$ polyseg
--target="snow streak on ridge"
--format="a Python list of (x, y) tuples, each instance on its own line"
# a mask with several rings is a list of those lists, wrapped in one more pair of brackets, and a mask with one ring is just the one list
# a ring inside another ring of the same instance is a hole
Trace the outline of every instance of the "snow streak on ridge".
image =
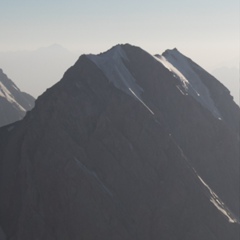
[[(0, 97), (3, 97), (4, 98), (9, 102), (13, 104), (22, 111), (25, 112), (26, 112), (26, 109), (21, 106), (15, 99), (10, 92), (4, 85), (0, 80)], [(13, 86), (15, 89), (17, 88), (13, 85)], [(18, 88), (17, 91), (19, 91)]]
[(233, 215), (230, 211), (221, 200), (218, 196), (205, 182), (197, 173), (195, 169), (193, 169), (196, 174), (198, 178), (201, 182), (206, 188), (208, 191), (210, 195), (210, 202), (212, 202), (215, 207), (227, 218), (230, 223), (238, 223), (239, 225), (239, 222)]
[(121, 90), (129, 95), (134, 97), (136, 99), (144, 105), (151, 114), (154, 114), (152, 110), (144, 103), (141, 97), (143, 90), (136, 82), (136, 81), (125, 65), (123, 61), (129, 61), (129, 60), (125, 52), (119, 44), (108, 51), (104, 53), (97, 55), (87, 55), (88, 58), (97, 65), (99, 69), (101, 69), (110, 82), (112, 82), (115, 87)]
[(191, 65), (189, 64), (188, 59), (175, 49), (173, 50), (169, 50), (165, 52), (165, 56), (156, 55), (155, 59), (156, 59), (160, 62), (180, 80), (182, 88), (178, 87), (182, 94), (187, 95), (189, 94), (197, 100), (200, 104), (206, 108), (217, 118), (221, 120), (222, 118), (213, 100), (210, 95), (210, 93), (208, 89), (202, 81), (198, 74), (194, 71)]
[(186, 164), (191, 171), (194, 177), (200, 181), (199, 183), (202, 185), (203, 191), (207, 197), (209, 197), (210, 202), (218, 209), (218, 211), (226, 217), (230, 223), (235, 223), (240, 224), (240, 223), (239, 219), (235, 216), (218, 196), (200, 176), (195, 169), (190, 163), (187, 158), (184, 154), (183, 151), (177, 143), (173, 136), (170, 133), (169, 135), (180, 151), (182, 156), (185, 161)]

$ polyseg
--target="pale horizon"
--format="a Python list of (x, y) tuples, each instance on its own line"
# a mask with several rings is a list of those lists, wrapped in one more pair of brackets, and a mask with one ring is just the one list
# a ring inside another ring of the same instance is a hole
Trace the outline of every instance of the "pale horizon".
[[(96, 54), (106, 51), (115, 45), (127, 43), (140, 47), (151, 54), (162, 54), (165, 50), (176, 48), (182, 53), (210, 72), (222, 67), (239, 68), (239, 0), (223, 1), (191, 0), (173, 1), (150, 0), (146, 2), (140, 2), (136, 0), (126, 0), (118, 1), (114, 0), (76, 1), (42, 1), (38, 2), (27, 0), (18, 1), (10, 0), (1, 3), (0, 27), (1, 31), (0, 48), (0, 54), (11, 52), (35, 51), (41, 48), (46, 48), (54, 44), (57, 44), (77, 55), (63, 63), (64, 59), (56, 57), (55, 64), (64, 67), (54, 80), (46, 82), (46, 86), (51, 87), (52, 83), (59, 81), (62, 75), (77, 59), (82, 54)], [(25, 91), (31, 89), (30, 93), (36, 96), (40, 90), (36, 89), (40, 83), (28, 87), (23, 74), (14, 70), (15, 66), (11, 66), (11, 60), (7, 64), (2, 59), (0, 66), (12, 79), (21, 88)], [(31, 65), (33, 71), (39, 72), (38, 65)], [(19, 64), (24, 66), (24, 61)], [(3, 65), (7, 65), (6, 70)]]
[(61, 45), (70, 50), (79, 50), (85, 53), (91, 52), (96, 53), (109, 49), (110, 47), (119, 43), (129, 43), (133, 45), (139, 46), (152, 54), (160, 53), (166, 49), (179, 48), (181, 52), (192, 57), (198, 61), (207, 61), (206, 65), (214, 65), (214, 56), (217, 61), (239, 57), (239, 0), (223, 1), (212, 0), (211, 2), (204, 0), (184, 0), (180, 2), (173, 0), (166, 1), (156, 0), (151, 0), (143, 3), (136, 0), (128, 0), (117, 1), (112, 0), (78, 1), (42, 1), (38, 2), (27, 0), (18, 1), (14, 0), (10, 0), (1, 3), (0, 27), (1, 31), (0, 52), (6, 51), (25, 50), (33, 50), (56, 43)]

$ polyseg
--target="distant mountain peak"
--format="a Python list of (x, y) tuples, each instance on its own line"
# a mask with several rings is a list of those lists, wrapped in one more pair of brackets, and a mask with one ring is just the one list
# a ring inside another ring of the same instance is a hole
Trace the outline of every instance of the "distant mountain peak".
[(176, 47), (172, 49), (168, 49), (163, 52), (162, 55), (170, 54), (174, 54), (172, 55), (176, 54), (184, 56)]
[(16, 121), (21, 119), (25, 115), (27, 111), (33, 108), (34, 104), (34, 98), (28, 94), (21, 92), (19, 88), (15, 85), (13, 81), (9, 79), (5, 73), (0, 68), (0, 110), (1, 108), (0, 115), (0, 126), (2, 126)]
[(49, 46), (41, 47), (35, 51), (40, 53), (42, 52), (46, 52), (51, 51), (58, 53), (65, 52), (69, 52), (69, 50), (61, 45), (56, 43), (50, 45)]

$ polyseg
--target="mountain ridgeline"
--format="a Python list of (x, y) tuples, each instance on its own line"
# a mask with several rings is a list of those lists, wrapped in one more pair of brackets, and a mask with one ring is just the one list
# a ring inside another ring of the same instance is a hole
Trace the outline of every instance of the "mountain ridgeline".
[(8, 78), (6, 74), (3, 73), (2, 69), (0, 69), (0, 126), (3, 126), (12, 123), (21, 119), (25, 116), (26, 112), (27, 111), (32, 109), (33, 108), (35, 99), (30, 95), (24, 92), (21, 92), (19, 88)]
[(175, 49), (166, 51), (163, 55), (152, 56), (140, 48), (126, 44), (116, 46), (104, 53), (97, 55), (82, 55), (75, 64), (66, 72), (61, 80), (37, 99), (34, 109), (28, 113), (23, 120), (0, 129), (0, 233), (5, 239), (18, 240), (54, 240), (76, 240), (80, 239), (89, 240), (158, 240), (239, 240), (239, 128), (240, 110), (225, 87), (198, 65)]

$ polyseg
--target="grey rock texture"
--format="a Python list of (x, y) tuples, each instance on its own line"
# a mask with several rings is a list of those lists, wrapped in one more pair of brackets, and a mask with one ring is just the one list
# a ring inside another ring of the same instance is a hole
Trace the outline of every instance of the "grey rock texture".
[(0, 225), (0, 240), (6, 240), (6, 237)]
[[(238, 210), (239, 198), (238, 192), (239, 186), (239, 157), (238, 153), (239, 139), (229, 126), (227, 121), (217, 119), (192, 97), (181, 94), (177, 87), (178, 81), (173, 74), (142, 49), (128, 45), (120, 46), (127, 56), (123, 63), (142, 89), (141, 100), (115, 87), (113, 83), (95, 63), (86, 55), (81, 56), (74, 66), (67, 71), (62, 80), (37, 99), (35, 108), (21, 121), (0, 129), (0, 225), (9, 240), (30, 240), (34, 239), (47, 240), (82, 240), (158, 240), (239, 240)], [(204, 185), (199, 176), (206, 182), (225, 204), (224, 209), (233, 222), (213, 204), (215, 195)], [(228, 108), (233, 108), (233, 102), (228, 101)]]

